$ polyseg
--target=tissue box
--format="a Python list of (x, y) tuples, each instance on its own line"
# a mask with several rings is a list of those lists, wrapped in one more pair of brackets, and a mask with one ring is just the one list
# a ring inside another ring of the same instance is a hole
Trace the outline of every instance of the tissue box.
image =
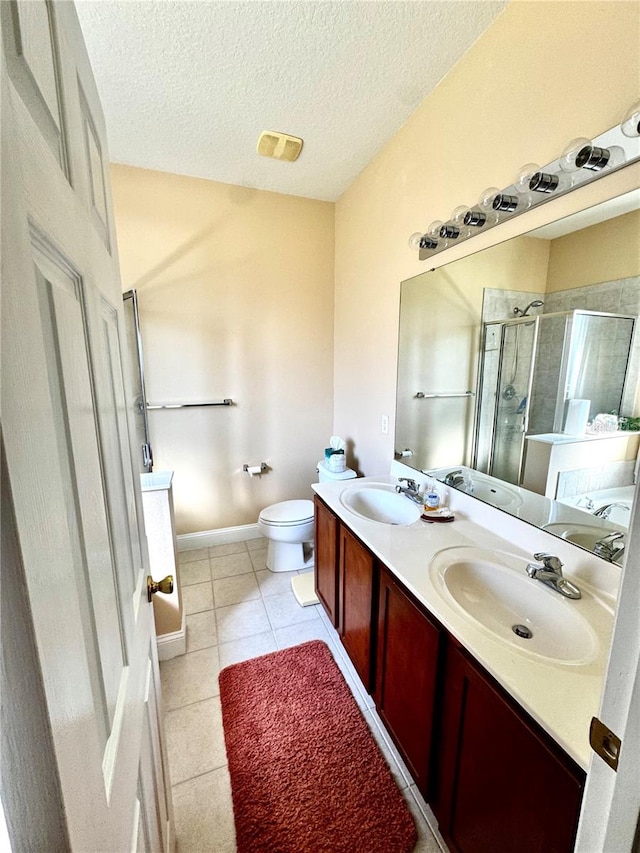
[(339, 473), (346, 470), (346, 459), (343, 451), (334, 451), (328, 458), (327, 463), (329, 471), (333, 473)]

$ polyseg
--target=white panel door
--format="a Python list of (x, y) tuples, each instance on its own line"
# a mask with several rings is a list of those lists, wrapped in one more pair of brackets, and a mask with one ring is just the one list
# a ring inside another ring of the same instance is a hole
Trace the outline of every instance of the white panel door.
[(145, 591), (148, 562), (137, 468), (132, 455), (122, 363), (122, 305), (108, 179), (104, 122), (73, 5), (42, 0), (0, 2), (2, 21), (3, 144), (2, 295), (2, 422), (20, 546), (70, 846), (76, 851), (160, 851), (172, 848), (171, 811), (163, 738), (152, 610)]

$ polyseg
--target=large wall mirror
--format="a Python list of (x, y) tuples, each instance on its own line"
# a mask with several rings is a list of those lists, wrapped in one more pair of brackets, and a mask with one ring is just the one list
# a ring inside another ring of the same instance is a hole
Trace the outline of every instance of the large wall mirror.
[(402, 282), (395, 443), (397, 459), (448, 483), (611, 560), (620, 561), (638, 472), (640, 387), (640, 195), (638, 190)]

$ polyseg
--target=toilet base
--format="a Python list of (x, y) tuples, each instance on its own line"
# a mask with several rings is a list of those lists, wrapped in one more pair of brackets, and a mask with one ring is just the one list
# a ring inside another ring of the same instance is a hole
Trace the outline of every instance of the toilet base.
[(309, 542), (303, 543), (293, 543), (277, 541), (270, 539), (268, 546), (266, 564), (268, 569), (273, 572), (285, 572), (314, 567), (313, 543)]

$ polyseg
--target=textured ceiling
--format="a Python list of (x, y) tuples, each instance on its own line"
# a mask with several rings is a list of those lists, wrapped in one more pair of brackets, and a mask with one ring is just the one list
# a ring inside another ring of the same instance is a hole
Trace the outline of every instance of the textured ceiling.
[[(75, 0), (106, 117), (111, 161), (318, 199), (335, 200), (503, 9), (507, 1), (451, 0), (306, 0), (250, 0), (246, 3), (223, 0), (98, 0)], [(282, 131), (305, 139), (302, 154), (296, 163), (279, 162), (256, 155), (257, 136), (265, 129)]]

